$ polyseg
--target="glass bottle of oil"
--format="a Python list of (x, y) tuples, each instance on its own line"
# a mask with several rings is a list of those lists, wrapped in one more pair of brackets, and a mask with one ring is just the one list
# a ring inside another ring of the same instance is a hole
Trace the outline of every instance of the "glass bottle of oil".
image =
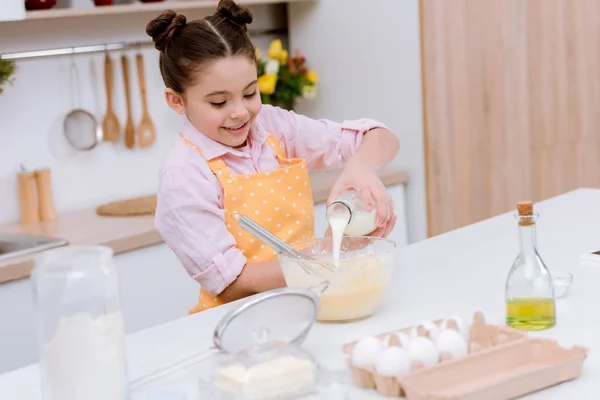
[(533, 205), (531, 201), (517, 203), (517, 211), (519, 246), (519, 252), (508, 275), (505, 292), (506, 302), (506, 324), (514, 328), (531, 331), (542, 330), (552, 328), (556, 323), (556, 317), (553, 280), (549, 271), (539, 254), (537, 249), (536, 232), (536, 222), (539, 214), (533, 212)]

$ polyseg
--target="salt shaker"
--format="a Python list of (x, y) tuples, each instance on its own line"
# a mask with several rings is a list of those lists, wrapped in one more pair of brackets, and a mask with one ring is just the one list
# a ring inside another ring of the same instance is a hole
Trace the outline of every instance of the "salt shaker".
[(51, 177), (49, 168), (35, 170), (35, 177), (38, 199), (39, 216), (41, 221), (53, 221), (56, 219), (56, 215), (52, 191)]
[(35, 173), (31, 171), (27, 171), (22, 165), (21, 170), (17, 175), (17, 179), (20, 208), (20, 216), (21, 224), (26, 225), (41, 221), (40, 218), (37, 205), (36, 186)]
[(124, 348), (125, 336), (116, 269), (113, 263), (113, 250), (104, 246), (69, 246), (41, 253), (34, 259), (34, 268), (31, 275), (38, 328), (38, 343), (40, 355), (40, 370), (42, 385), (42, 399), (47, 400), (128, 400), (128, 383)]
[(374, 202), (371, 211), (367, 211), (364, 203), (358, 191), (352, 189), (342, 193), (327, 207), (326, 217), (329, 222), (332, 217), (336, 216), (348, 218), (348, 223), (345, 229), (344, 233), (349, 236), (364, 236), (369, 234), (376, 230), (377, 226), (376, 221), (377, 210)]

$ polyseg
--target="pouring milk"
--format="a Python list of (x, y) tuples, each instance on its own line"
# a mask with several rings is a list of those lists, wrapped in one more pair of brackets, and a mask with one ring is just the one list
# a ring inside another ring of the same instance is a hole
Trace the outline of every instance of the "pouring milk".
[(354, 190), (350, 190), (343, 193), (327, 207), (326, 217), (332, 232), (332, 245), (334, 266), (339, 267), (341, 247), (344, 234), (351, 236), (362, 236), (367, 235), (376, 229), (376, 219), (377, 211), (374, 206), (371, 212), (366, 210), (360, 194)]

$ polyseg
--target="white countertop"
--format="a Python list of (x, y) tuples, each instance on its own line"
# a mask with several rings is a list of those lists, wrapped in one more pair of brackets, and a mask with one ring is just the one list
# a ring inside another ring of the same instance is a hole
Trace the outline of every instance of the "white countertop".
[[(344, 343), (366, 336), (413, 325), (423, 320), (430, 320), (455, 314), (468, 318), (477, 310), (483, 311), (490, 322), (502, 324), (504, 319), (504, 286), (506, 277), (517, 251), (517, 226), (511, 212), (407, 247), (398, 251), (395, 273), (387, 294), (377, 314), (366, 320), (350, 324), (316, 324), (303, 346), (315, 355), (325, 366), (340, 368), (345, 364), (341, 348)], [(533, 337), (547, 337), (556, 339), (563, 345), (577, 344), (590, 348), (590, 353), (584, 364), (583, 374), (579, 379), (530, 395), (528, 399), (572, 399), (583, 400), (600, 398), (600, 387), (596, 381), (600, 376), (600, 315), (597, 310), (600, 299), (600, 267), (579, 266), (580, 254), (600, 249), (600, 190), (580, 189), (537, 204), (535, 210), (541, 214), (538, 224), (538, 242), (541, 256), (551, 271), (567, 270), (573, 273), (574, 281), (567, 296), (557, 301), (557, 326), (551, 330), (529, 334)], [(230, 306), (223, 306), (129, 335), (127, 339), (130, 378), (134, 378), (211, 347), (212, 330)], [(0, 376), (0, 399), (37, 400), (41, 399), (37, 366), (33, 365)], [(370, 391), (351, 398), (355, 399), (375, 399), (380, 397)]]

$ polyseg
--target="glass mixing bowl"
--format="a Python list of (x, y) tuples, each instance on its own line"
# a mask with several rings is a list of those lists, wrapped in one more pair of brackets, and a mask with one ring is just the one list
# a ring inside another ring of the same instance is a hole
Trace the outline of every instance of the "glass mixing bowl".
[[(300, 260), (280, 254), (279, 259), (283, 274), (288, 287), (310, 288), (322, 286), (325, 281), (330, 283), (320, 295), (320, 311), (317, 317), (317, 321), (324, 322), (347, 322), (361, 319), (371, 316), (376, 310), (391, 279), (394, 262), (394, 251), (397, 245), (392, 241), (386, 239), (371, 237), (355, 237), (345, 236), (342, 242), (339, 268), (335, 271), (328, 270), (319, 264), (325, 262), (333, 266), (332, 238), (328, 237), (299, 242), (291, 244), (293, 248), (317, 259), (313, 261)], [(318, 275), (310, 275), (298, 264), (303, 263)]]

